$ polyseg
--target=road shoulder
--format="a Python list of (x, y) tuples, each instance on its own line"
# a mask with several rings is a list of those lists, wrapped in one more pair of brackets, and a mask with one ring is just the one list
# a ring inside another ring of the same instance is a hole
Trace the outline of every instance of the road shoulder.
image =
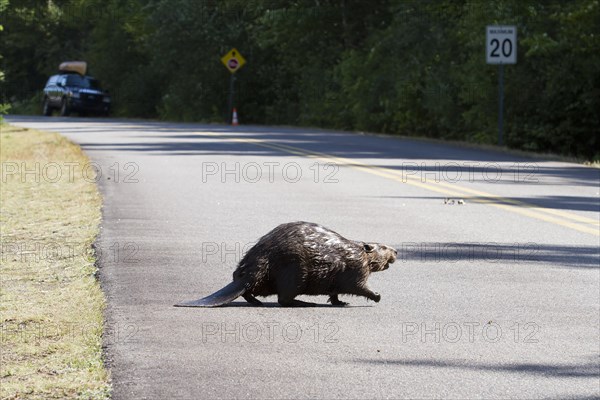
[(94, 173), (87, 158), (79, 147), (58, 134), (5, 125), (0, 128), (2, 180), (0, 194), (2, 267), (0, 283), (1, 337), (0, 398), (77, 398), (104, 399), (110, 397), (110, 379), (102, 358), (103, 313), (105, 300), (96, 277), (97, 270), (93, 245), (99, 230), (101, 215), (101, 199), (94, 181)]

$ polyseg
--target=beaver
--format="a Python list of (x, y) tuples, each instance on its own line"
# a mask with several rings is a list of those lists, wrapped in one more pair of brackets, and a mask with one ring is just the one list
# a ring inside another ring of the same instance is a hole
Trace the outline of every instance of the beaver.
[(260, 239), (243, 257), (233, 274), (233, 282), (209, 296), (198, 300), (175, 304), (181, 307), (214, 307), (226, 304), (241, 296), (250, 304), (258, 306), (263, 305), (255, 296), (277, 295), (279, 305), (286, 307), (316, 305), (294, 299), (299, 295), (329, 295), (329, 302), (335, 306), (344, 306), (348, 304), (339, 300), (338, 295), (343, 294), (362, 296), (379, 303), (381, 296), (367, 288), (367, 279), (371, 273), (385, 270), (396, 260), (397, 250), (381, 244), (349, 240), (337, 233), (319, 224), (299, 221), (279, 225)]

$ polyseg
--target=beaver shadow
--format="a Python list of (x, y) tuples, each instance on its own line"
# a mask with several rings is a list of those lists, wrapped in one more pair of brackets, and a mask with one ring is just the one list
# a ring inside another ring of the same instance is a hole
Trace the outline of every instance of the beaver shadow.
[(263, 308), (355, 308), (374, 307), (371, 305), (355, 305), (335, 306), (330, 304), (324, 303), (316, 303), (312, 305), (302, 305), (291, 307), (282, 307), (279, 303), (275, 302), (265, 302), (263, 301), (261, 306), (258, 306), (243, 302), (233, 302), (219, 307), (219, 308), (228, 307), (240, 307)]
[(333, 308), (337, 309), (344, 308), (348, 309), (351, 308), (364, 308), (375, 307), (372, 305), (353, 305), (351, 304), (343, 306), (335, 306), (330, 304), (316, 303), (313, 305), (304, 305), (292, 307), (282, 307), (279, 303), (275, 302), (262, 302), (262, 305), (258, 306), (245, 302), (239, 301), (237, 302), (233, 302), (219, 306), (215, 307), (177, 307), (180, 308), (203, 308), (207, 309), (234, 308), (310, 308)]

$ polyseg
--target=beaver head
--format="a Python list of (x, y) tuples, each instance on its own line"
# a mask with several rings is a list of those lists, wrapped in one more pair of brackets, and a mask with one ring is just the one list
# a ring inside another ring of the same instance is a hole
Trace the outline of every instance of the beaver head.
[(377, 243), (363, 243), (363, 248), (366, 255), (366, 261), (369, 266), (370, 272), (376, 272), (385, 270), (389, 268), (389, 264), (395, 263), (397, 255), (397, 250), (385, 245)]

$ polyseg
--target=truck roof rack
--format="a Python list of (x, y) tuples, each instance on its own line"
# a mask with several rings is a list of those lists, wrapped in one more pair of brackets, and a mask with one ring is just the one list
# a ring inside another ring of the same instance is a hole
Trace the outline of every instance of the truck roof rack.
[(86, 74), (87, 68), (87, 63), (84, 61), (66, 61), (68, 62), (64, 62), (59, 65), (59, 71), (63, 73), (76, 73), (83, 76)]

